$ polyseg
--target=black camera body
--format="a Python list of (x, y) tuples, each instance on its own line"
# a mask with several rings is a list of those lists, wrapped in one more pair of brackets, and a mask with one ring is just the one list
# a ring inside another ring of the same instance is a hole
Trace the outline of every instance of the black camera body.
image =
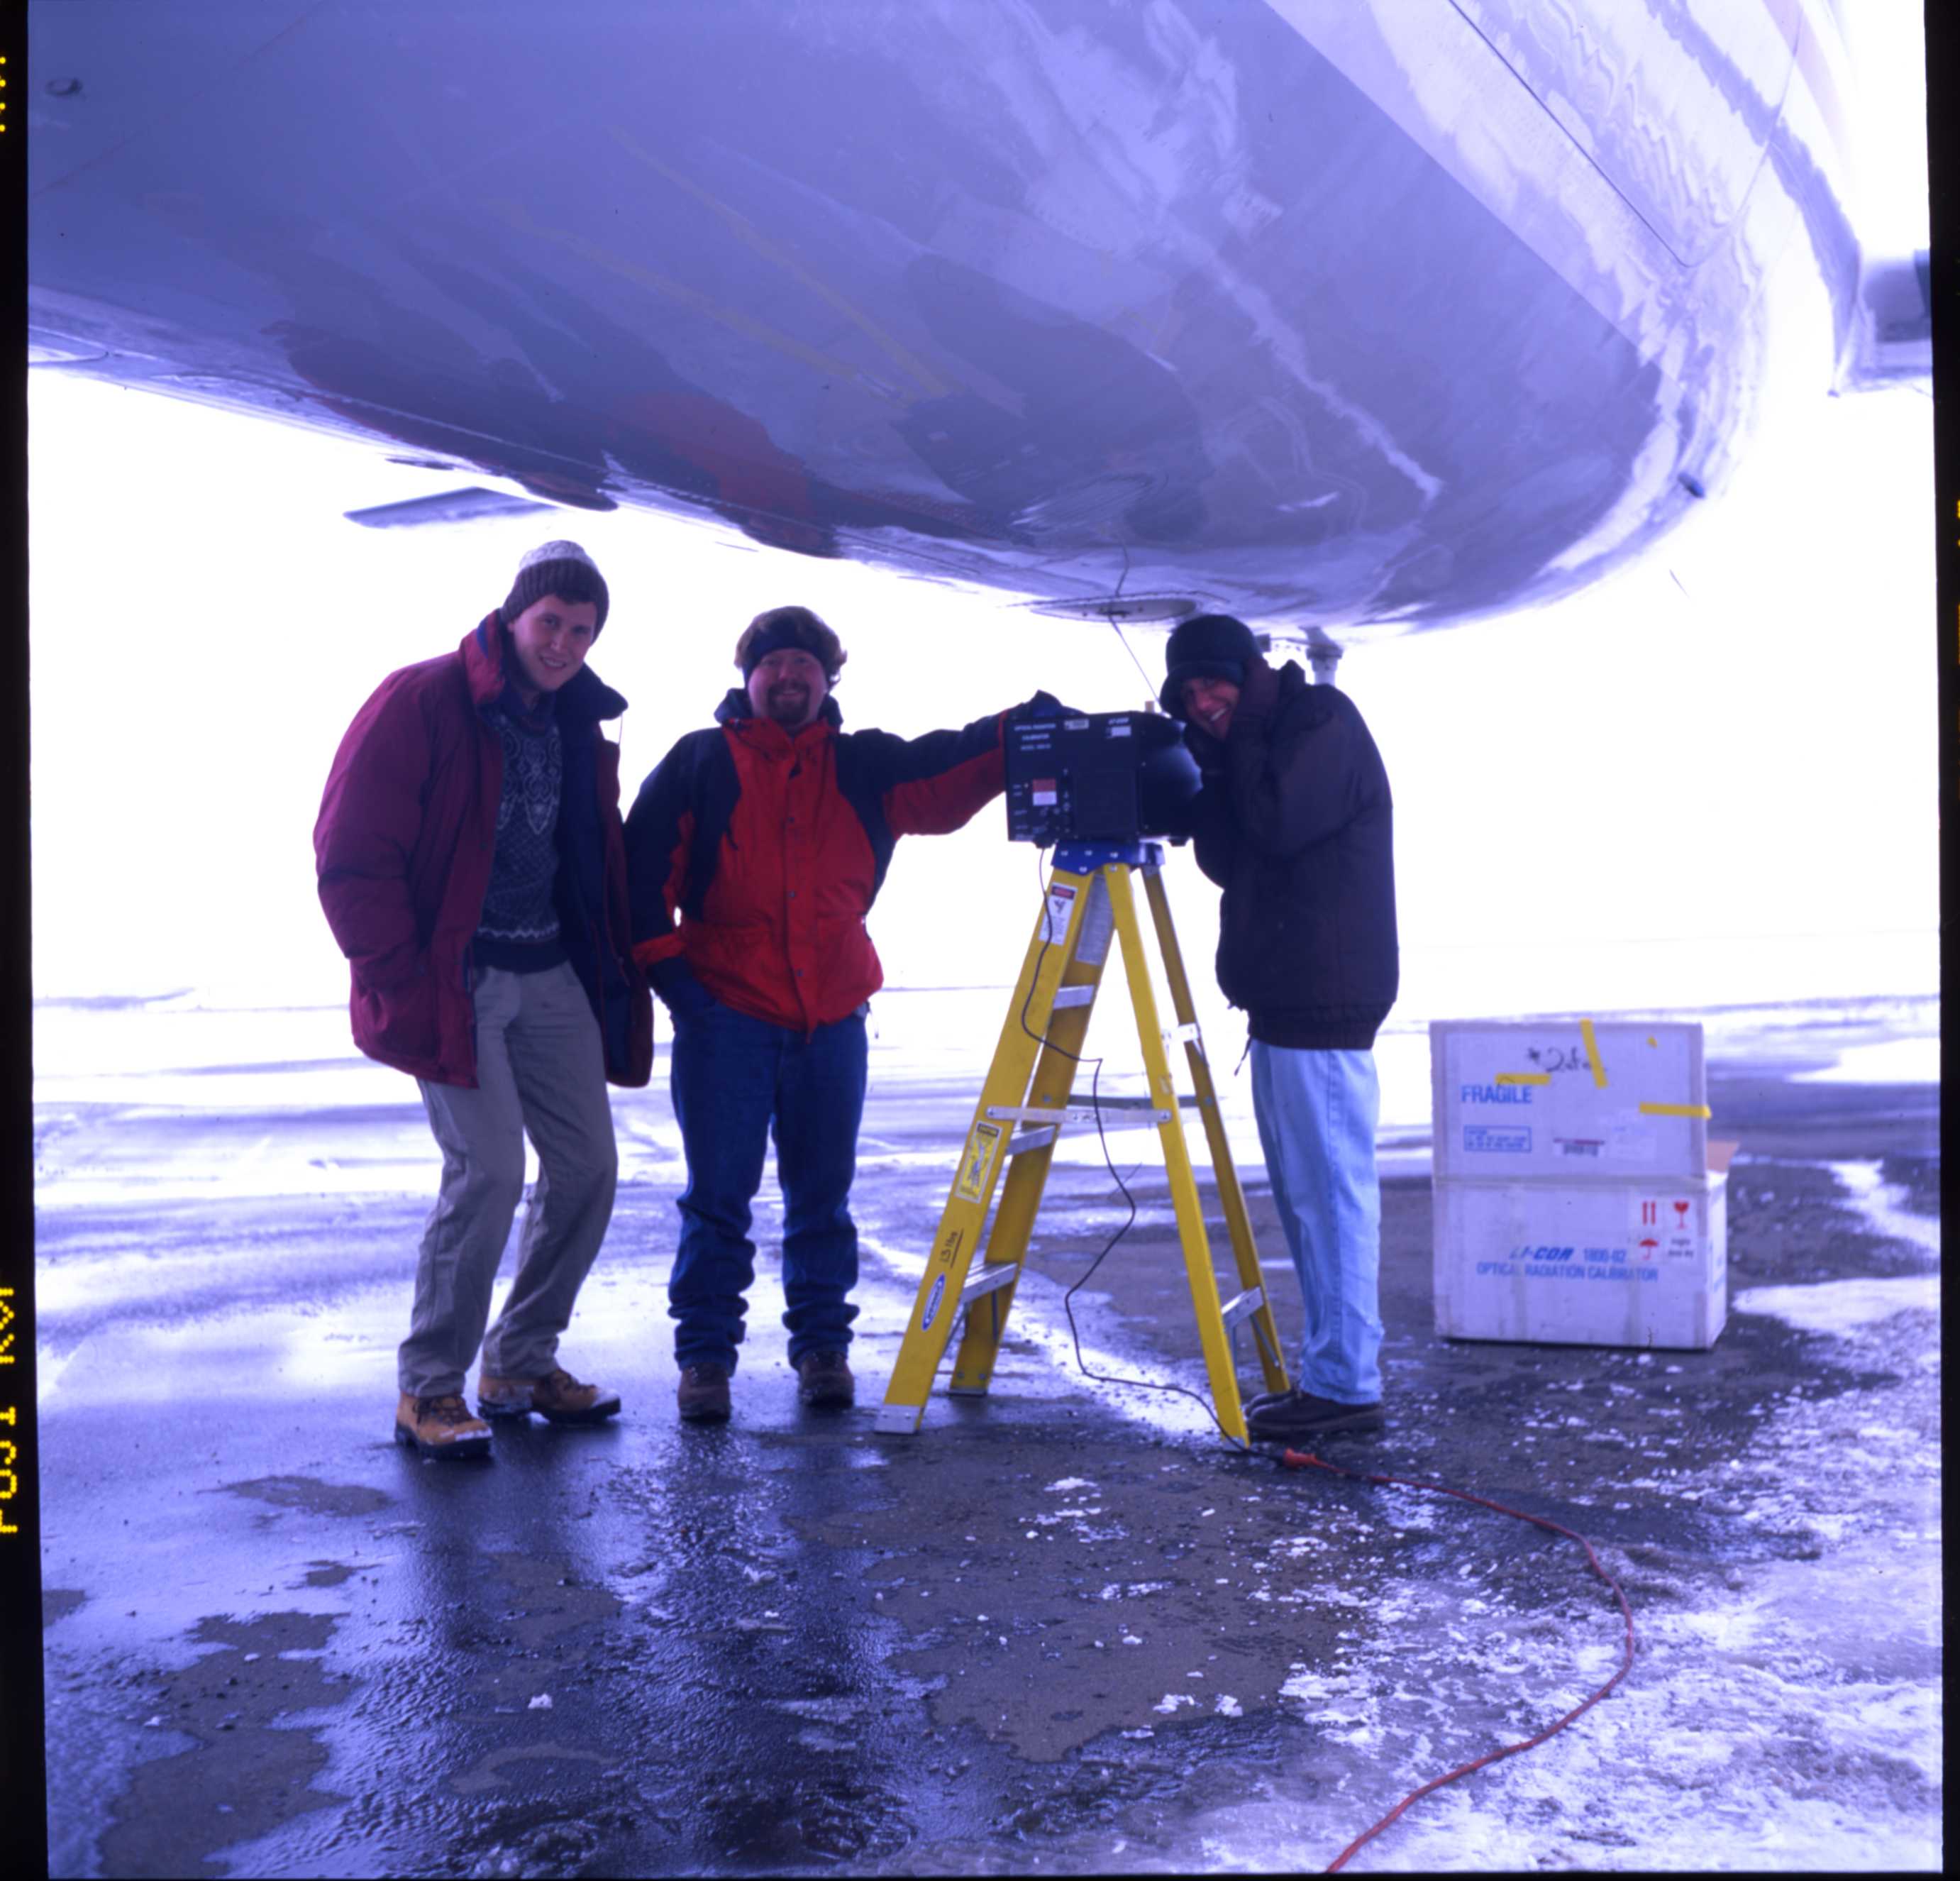
[(1115, 712), (1010, 721), (1005, 729), (1006, 800), (1009, 839), (1042, 845), (1087, 841), (1127, 842), (1152, 836), (1182, 837), (1185, 814), (1201, 785), (1197, 765), (1183, 744), (1180, 727), (1166, 717), (1144, 712)]

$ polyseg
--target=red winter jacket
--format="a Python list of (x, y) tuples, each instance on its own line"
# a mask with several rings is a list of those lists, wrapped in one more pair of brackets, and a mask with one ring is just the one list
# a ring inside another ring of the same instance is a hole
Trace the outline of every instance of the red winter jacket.
[[(503, 630), (494, 612), (451, 654), (401, 669), (385, 679), (356, 716), (335, 755), (314, 833), (319, 893), (334, 936), (352, 964), (354, 1041), (364, 1054), (428, 1081), (474, 1087), (477, 1081), (470, 951), (492, 870), (504, 765), (501, 740), (482, 715), (504, 691)], [(648, 1083), (652, 1062), (651, 1003), (643, 976), (632, 962), (616, 745), (599, 734), (598, 722), (623, 712), (625, 700), (583, 668), (555, 695), (562, 753), (557, 893), (562, 942), (600, 1019), (609, 1081), (631, 1087)]]
[(848, 1016), (883, 985), (882, 969), (864, 924), (899, 835), (955, 830), (1004, 788), (1002, 714), (908, 741), (878, 730), (843, 734), (835, 700), (827, 698), (818, 718), (793, 736), (772, 721), (753, 716), (746, 690), (733, 689), (716, 711), (719, 727), (685, 735), (645, 781), (626, 820), (635, 960), (648, 968), (679, 956), (715, 998), (752, 1017), (803, 1033)]

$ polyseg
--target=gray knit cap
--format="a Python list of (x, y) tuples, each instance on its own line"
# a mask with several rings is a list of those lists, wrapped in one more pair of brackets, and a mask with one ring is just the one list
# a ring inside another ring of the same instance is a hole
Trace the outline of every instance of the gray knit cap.
[(532, 605), (549, 594), (569, 603), (590, 600), (596, 607), (595, 638), (606, 622), (610, 601), (606, 584), (590, 556), (575, 542), (560, 539), (544, 543), (522, 557), (516, 578), (501, 610), (501, 618), (507, 627)]

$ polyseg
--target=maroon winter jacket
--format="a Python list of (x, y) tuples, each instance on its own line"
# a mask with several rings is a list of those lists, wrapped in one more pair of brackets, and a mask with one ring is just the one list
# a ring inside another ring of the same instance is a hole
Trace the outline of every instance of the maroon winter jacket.
[[(503, 767), (502, 741), (483, 716), (504, 689), (504, 632), (494, 611), (450, 654), (399, 670), (384, 680), (355, 718), (334, 758), (314, 833), (319, 893), (334, 936), (351, 963), (353, 1038), (366, 1055), (428, 1081), (474, 1087), (477, 1083), (470, 945), (479, 925), (493, 861)], [(651, 996), (632, 960), (616, 745), (599, 734), (599, 721), (618, 717), (626, 702), (583, 668), (555, 695), (562, 756), (557, 893), (562, 942), (600, 1019), (609, 1081), (631, 1087), (648, 1083), (653, 1060)]]

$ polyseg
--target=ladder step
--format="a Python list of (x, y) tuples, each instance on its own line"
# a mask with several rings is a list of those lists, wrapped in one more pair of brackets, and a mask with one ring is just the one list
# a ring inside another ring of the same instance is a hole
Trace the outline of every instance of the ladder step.
[(1018, 1276), (1021, 1268), (1018, 1261), (1009, 1261), (983, 1266), (976, 1272), (970, 1272), (959, 1297), (962, 1307), (1014, 1281)]
[(1228, 1332), (1239, 1322), (1257, 1311), (1265, 1303), (1262, 1288), (1255, 1287), (1241, 1294), (1225, 1305), (1221, 1310), (1221, 1319)]
[(1092, 1004), (1098, 988), (1093, 984), (1065, 985), (1057, 989), (1052, 1003), (1053, 1010), (1060, 1010)]
[[(1072, 1103), (1064, 1109), (1049, 1107), (986, 1106), (985, 1115), (989, 1119), (1058, 1124), (1065, 1121), (1094, 1122), (1098, 1112), (1093, 1105)], [(1172, 1112), (1167, 1109), (1155, 1107), (1149, 1099), (1115, 1099), (1106, 1097), (1101, 1100), (1101, 1109), (1105, 1114), (1114, 1111), (1144, 1113), (1150, 1120), (1160, 1124), (1169, 1121)]]
[(1007, 1154), (1011, 1157), (1047, 1147), (1055, 1141), (1058, 1135), (1058, 1125), (1051, 1125), (1023, 1128), (1017, 1131), (1010, 1140)]
[[(1158, 1101), (1145, 1096), (1105, 1095), (1099, 1099), (1100, 1106), (1106, 1111), (1114, 1109), (1141, 1109), (1157, 1107)], [(1199, 1108), (1205, 1101), (1195, 1095), (1182, 1094), (1176, 1100), (1182, 1108)], [(1093, 1115), (1093, 1106), (1085, 1106), (1090, 1113)]]

